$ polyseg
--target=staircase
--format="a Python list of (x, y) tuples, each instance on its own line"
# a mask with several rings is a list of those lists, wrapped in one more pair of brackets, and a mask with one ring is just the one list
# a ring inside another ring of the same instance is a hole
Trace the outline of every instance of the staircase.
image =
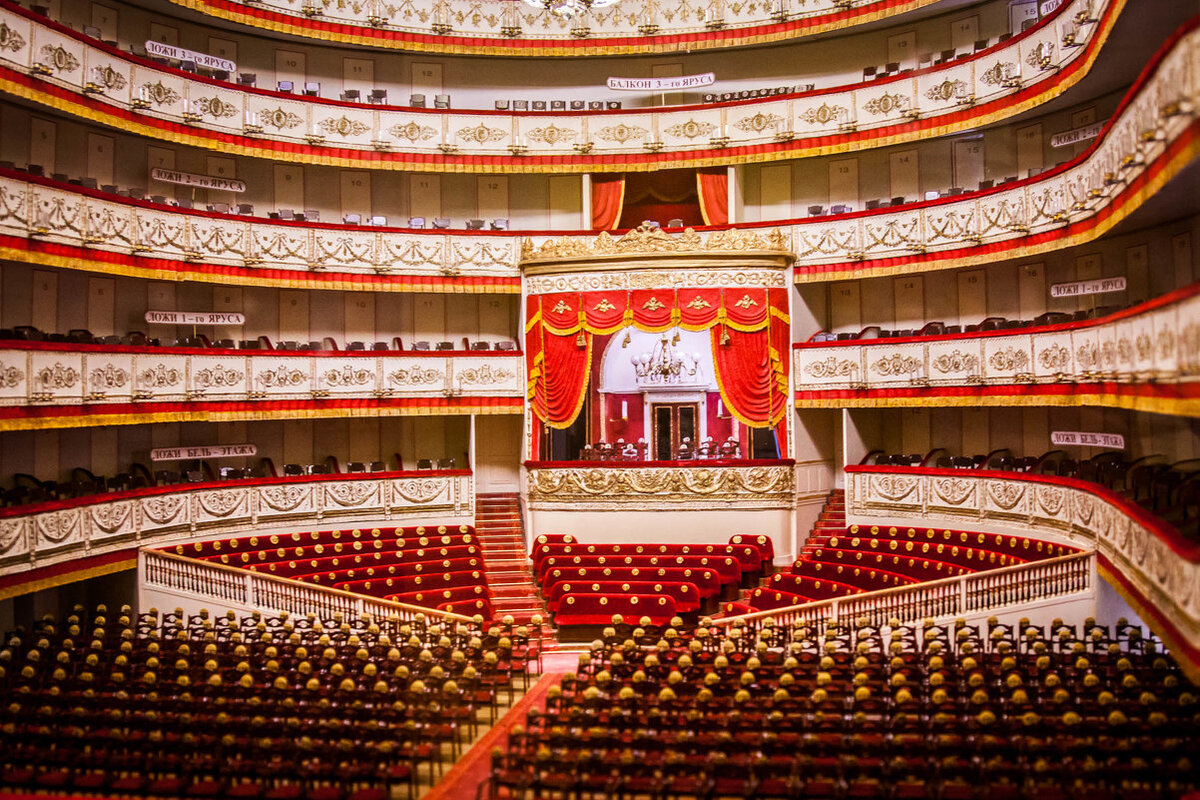
[(530, 573), (518, 503), (517, 494), (482, 494), (476, 496), (476, 516), (475, 529), (485, 568), (494, 612), (498, 619), (510, 614), (517, 623), (527, 623), (534, 614), (541, 614), (544, 620), (548, 616)]
[[(843, 489), (834, 489), (828, 496), (818, 516), (816, 523), (806, 539), (798, 557), (816, 547), (827, 545), (830, 537), (843, 534), (846, 528), (845, 515), (845, 494)], [(750, 587), (739, 592), (738, 600), (743, 602), (748, 599), (756, 587)], [(759, 584), (765, 586), (770, 576), (766, 576)], [(777, 569), (777, 571), (790, 571), (791, 567)], [(719, 614), (715, 617), (720, 617), (725, 615)]]
[(827, 545), (830, 537), (844, 534), (846, 528), (845, 513), (845, 499), (844, 490), (836, 489), (831, 492), (824, 505), (812, 530), (806, 540), (802, 550), (806, 551), (818, 546)]

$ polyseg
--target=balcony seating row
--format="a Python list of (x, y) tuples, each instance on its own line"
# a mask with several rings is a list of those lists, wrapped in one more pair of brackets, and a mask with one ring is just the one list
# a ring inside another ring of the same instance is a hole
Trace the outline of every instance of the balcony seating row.
[(327, 800), (384, 800), (396, 790), (414, 796), (417, 771), (438, 774), (478, 730), (477, 716), (482, 710), (494, 719), (501, 692), (512, 702), (512, 677), (525, 674), (528, 656), (537, 649), (528, 629), (502, 624), (487, 629), (438, 622), (306, 617), (221, 616), (145, 613), (135, 617), (128, 606), (111, 615), (102, 605), (91, 615), (79, 608), (60, 624), (48, 617), (8, 637), (0, 656), (0, 740), (3, 752), (0, 782), (10, 789), (65, 794), (178, 797), (307, 798)]
[(550, 691), (544, 713), (531, 713), (527, 727), (513, 729), (506, 746), (493, 750), (490, 797), (561, 796), (727, 797), (790, 800), (794, 798), (939, 798), (943, 800), (1147, 800), (1183, 796), (1200, 785), (1200, 772), (1192, 756), (1200, 740), (1195, 691), (1155, 638), (1119, 619), (1115, 632), (1088, 619), (1082, 629), (1055, 619), (1049, 630), (1022, 620), (1018, 625), (904, 624), (895, 618), (884, 631), (862, 622), (794, 627), (702, 624), (694, 633), (617, 620), (580, 660), (578, 669)]
[[(336, 352), (340, 349), (333, 337), (324, 337), (319, 341), (302, 342), (291, 340), (273, 342), (267, 335), (248, 340), (211, 339), (204, 334), (197, 333), (191, 336), (166, 341), (151, 337), (141, 331), (131, 331), (122, 336), (114, 335), (96, 336), (86, 329), (72, 329), (65, 334), (43, 332), (32, 325), (18, 325), (11, 328), (0, 328), (0, 341), (25, 341), (89, 345), (164, 346), (201, 348), (282, 351), (305, 351)], [(520, 346), (513, 340), (489, 341), (462, 337), (461, 346), (450, 340), (435, 341), (421, 340), (413, 341), (411, 349), (406, 349), (402, 337), (393, 337), (390, 342), (384, 341), (369, 342), (357, 341), (345, 342), (344, 351), (452, 352), (483, 351), (518, 352)]]
[(1125, 497), (1173, 526), (1186, 537), (1200, 540), (1200, 459), (1191, 458), (1172, 462), (1159, 453), (1133, 458), (1121, 451), (1106, 451), (1086, 459), (1071, 458), (1065, 450), (1051, 450), (1039, 456), (1015, 456), (1006, 448), (972, 456), (950, 456), (942, 447), (925, 454), (885, 454), (881, 451), (872, 451), (860, 463), (913, 467), (921, 466), (954, 469), (987, 469), (1072, 478), (1098, 484)]
[[(852, 203), (815, 204), (807, 206), (807, 217), (821, 217), (852, 213), (856, 211), (878, 211), (914, 203), (961, 196), (978, 191), (982, 192), (1017, 181), (1019, 175), (1009, 175), (1001, 179), (982, 179), (974, 189), (958, 186), (927, 190), (919, 198), (900, 197), (867, 199), (859, 209)], [(147, 195), (144, 187), (122, 187), (112, 184), (101, 184), (93, 177), (73, 178), (63, 173), (54, 173), (47, 177), (59, 183), (77, 186), (113, 195), (188, 210), (195, 208), (192, 199), (181, 197), (173, 200), (164, 195), (155, 194)], [(304, 222), (319, 222), (320, 212), (314, 209), (298, 210), (283, 208), (256, 215), (253, 203), (214, 202), (205, 206), (207, 212), (249, 217)], [(405, 225), (393, 226), (422, 231), (427, 225), (434, 230), (456, 230), (479, 231), (487, 227), (494, 231), (510, 230), (509, 218), (463, 220), (462, 228), (455, 228), (451, 218), (439, 217), (409, 216)], [(389, 227), (389, 219), (386, 215), (346, 213), (342, 216), (342, 224), (373, 227)], [(47, 178), (43, 165), (30, 164), (23, 168), (8, 160), (1, 160), (0, 168)], [(680, 229), (684, 227), (681, 219), (672, 219), (664, 226), (669, 229)], [(1030, 169), (1028, 178), (1041, 173), (1041, 169)], [(647, 221), (657, 228), (659, 222)]]
[(954, 335), (958, 334), (999, 331), (1066, 324), (1100, 318), (1116, 312), (1128, 306), (1106, 305), (1074, 312), (1047, 312), (1029, 320), (1011, 320), (998, 316), (989, 317), (976, 324), (960, 325), (948, 325), (940, 321), (930, 322), (918, 329), (885, 329), (877, 325), (864, 327), (857, 333), (850, 332), (836, 333), (820, 331), (807, 340), (811, 343), (834, 341), (861, 341), (891, 338)]
[[(109, 476), (97, 475), (83, 467), (73, 468), (69, 482), (64, 483), (54, 480), (43, 480), (27, 473), (15, 473), (12, 488), (0, 490), (0, 506), (11, 507), (161, 486), (255, 479), (283, 477), (386, 472), (390, 467), (383, 461), (351, 461), (346, 463), (344, 472), (336, 456), (328, 456), (323, 462), (312, 464), (285, 464), (280, 474), (271, 458), (263, 457), (252, 467), (214, 467), (206, 460), (195, 460), (192, 467), (180, 470), (168, 469), (151, 470), (139, 462), (134, 462), (128, 471)], [(451, 470), (456, 468), (455, 458), (417, 459), (416, 470)], [(402, 457), (393, 453), (393, 461), (399, 471), (404, 469)]]

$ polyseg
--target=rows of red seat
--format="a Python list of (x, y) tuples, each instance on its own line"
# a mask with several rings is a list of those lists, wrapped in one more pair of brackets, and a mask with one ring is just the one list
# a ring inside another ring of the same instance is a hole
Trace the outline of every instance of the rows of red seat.
[(772, 563), (775, 551), (767, 536), (735, 535), (728, 544), (700, 543), (581, 543), (572, 535), (540, 535), (530, 553), (535, 578), (548, 608), (558, 625), (606, 625), (614, 615), (630, 616), (656, 625), (679, 615), (695, 615), (748, 582), (757, 580)]
[(867, 529), (854, 525), (831, 534), (822, 526), (811, 536), (788, 572), (773, 575), (765, 586), (756, 588), (742, 601), (726, 603), (724, 610), (733, 614), (778, 608), (841, 596), (960, 576), (978, 571), (1010, 566), (1064, 555), (1078, 551), (1070, 546), (1010, 535), (944, 530), (873, 526)]
[(399, 549), (411, 546), (427, 547), (474, 543), (474, 529), (469, 525), (441, 526), (377, 527), (367, 530), (357, 528), (346, 531), (340, 529), (233, 537), (182, 544), (168, 549), (177, 554), (200, 558), (238, 552), (265, 553), (280, 549), (318, 546), (331, 547), (341, 552), (348, 546), (353, 547), (354, 543), (369, 544), (376, 542)]
[(471, 526), (464, 525), (449, 527), (442, 525), (317, 531), (237, 537), (183, 544), (166, 549), (178, 554), (280, 577), (368, 595), (491, 619), (493, 614), (482, 556)]

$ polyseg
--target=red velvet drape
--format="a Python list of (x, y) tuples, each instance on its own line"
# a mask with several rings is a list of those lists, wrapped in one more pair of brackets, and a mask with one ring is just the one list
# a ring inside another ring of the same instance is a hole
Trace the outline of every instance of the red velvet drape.
[(775, 427), (782, 442), (787, 410), (788, 338), (787, 290), (783, 288), (729, 288), (601, 290), (528, 296), (526, 318), (526, 353), (529, 381), (527, 395), (534, 415), (553, 427), (568, 428), (577, 417), (588, 390), (594, 336), (606, 337), (630, 325), (646, 331), (664, 331), (674, 327), (695, 331), (711, 330), (715, 376), (724, 401), (731, 414), (750, 427)]
[(615, 176), (593, 175), (591, 186), (592, 212), (592, 230), (615, 230), (620, 220), (624, 201), (625, 181), (623, 176)]
[[(587, 396), (592, 357), (592, 334), (584, 331), (568, 336), (558, 336), (540, 329), (541, 352), (533, 358), (529, 371), (529, 395), (532, 408), (536, 416), (552, 428), (568, 428), (575, 422)], [(549, 369), (545, 368), (547, 363), (554, 365)], [(580, 347), (580, 336), (583, 342)]]
[[(751, 332), (744, 332), (722, 325), (711, 328), (712, 350), (718, 387), (728, 411), (746, 426), (759, 428), (776, 426), (785, 416), (787, 405), (787, 375), (781, 352), (773, 341), (773, 330), (764, 328)], [(780, 320), (772, 320), (774, 327), (786, 328)]]
[(728, 174), (726, 168), (722, 168), (698, 170), (696, 175), (697, 189), (702, 216), (706, 225), (723, 225), (729, 222), (728, 203)]

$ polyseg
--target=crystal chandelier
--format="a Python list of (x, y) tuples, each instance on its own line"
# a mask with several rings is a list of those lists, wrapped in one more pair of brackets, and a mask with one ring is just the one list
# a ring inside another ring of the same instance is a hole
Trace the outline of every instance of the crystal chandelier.
[(528, 5), (539, 10), (547, 10), (556, 15), (568, 18), (591, 9), (604, 8), (615, 4), (621, 0), (522, 0)]
[(677, 330), (671, 338), (665, 332), (651, 351), (633, 355), (630, 360), (634, 368), (639, 382), (666, 385), (682, 383), (697, 376), (700, 359), (698, 354), (682, 352), (678, 350), (680, 336)]

